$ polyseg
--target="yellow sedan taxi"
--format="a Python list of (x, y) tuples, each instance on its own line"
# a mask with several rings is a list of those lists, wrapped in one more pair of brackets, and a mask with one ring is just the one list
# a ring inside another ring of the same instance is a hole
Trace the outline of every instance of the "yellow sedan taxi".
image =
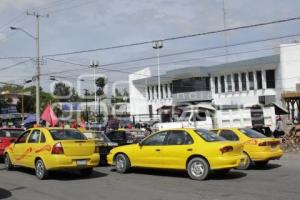
[(37, 178), (42, 179), (46, 179), (50, 170), (67, 170), (65, 169), (79, 170), (82, 175), (89, 176), (93, 171), (93, 167), (97, 166), (100, 159), (99, 154), (94, 141), (87, 140), (85, 136), (75, 129), (49, 128), (34, 128), (26, 131), (13, 143), (5, 149), (4, 157), (5, 169), (10, 170), (15, 166), (21, 166), (35, 169)]
[(280, 140), (275, 138), (266, 137), (266, 136), (252, 129), (248, 128), (224, 128), (220, 129), (216, 129), (212, 130), (219, 135), (230, 141), (239, 141), (244, 143), (244, 154), (246, 158), (245, 162), (242, 162), (238, 169), (248, 169), (252, 163), (257, 166), (262, 167), (266, 165), (270, 160), (279, 159), (283, 156), (283, 152), (280, 146)]
[(143, 167), (150, 168), (171, 169), (186, 170), (191, 178), (197, 180), (203, 180), (207, 178), (211, 171), (214, 171), (223, 174), (229, 172), (230, 169), (238, 167), (241, 161), (245, 158), (242, 152), (243, 150), (243, 144), (239, 142), (224, 141), (226, 140), (205, 129), (197, 129), (199, 130), (184, 128), (186, 129), (175, 129), (165, 130), (152, 134), (137, 144), (126, 145), (112, 149), (107, 157), (108, 164), (115, 165), (117, 173), (125, 173), (132, 167)]

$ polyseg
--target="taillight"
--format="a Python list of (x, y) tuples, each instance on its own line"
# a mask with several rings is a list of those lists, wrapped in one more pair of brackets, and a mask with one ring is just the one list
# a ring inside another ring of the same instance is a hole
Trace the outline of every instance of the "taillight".
[(262, 142), (257, 145), (259, 146), (268, 146), (268, 142)]
[(0, 138), (0, 143), (2, 143), (2, 140)]
[(224, 146), (226, 147), (222, 147), (220, 150), (222, 154), (233, 151), (233, 147), (231, 146)]
[(52, 154), (64, 154), (64, 151), (61, 143), (59, 142), (55, 144), (52, 149)]

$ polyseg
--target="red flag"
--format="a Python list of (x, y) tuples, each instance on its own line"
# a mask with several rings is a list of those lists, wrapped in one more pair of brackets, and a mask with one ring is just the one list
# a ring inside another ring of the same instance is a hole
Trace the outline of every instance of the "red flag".
[(52, 126), (54, 126), (58, 123), (58, 119), (53, 110), (51, 106), (51, 105), (48, 104), (45, 109), (41, 116), (41, 119), (45, 120), (47, 122)]

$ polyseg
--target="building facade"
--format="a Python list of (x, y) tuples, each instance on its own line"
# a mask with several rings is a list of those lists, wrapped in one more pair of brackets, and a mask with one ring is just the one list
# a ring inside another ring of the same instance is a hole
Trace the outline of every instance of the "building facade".
[[(160, 87), (158, 84), (158, 78), (154, 72), (147, 68), (129, 75), (130, 108), (130, 112), (136, 119), (141, 121), (158, 120), (167, 121), (173, 118), (177, 113), (175, 108), (182, 105), (201, 104), (214, 106), (217, 109), (230, 109), (251, 107), (257, 105), (266, 106), (271, 104), (275, 105), (277, 109), (281, 109), (282, 103), (281, 94), (286, 91), (296, 91), (296, 83), (300, 83), (300, 44), (285, 44), (280, 46), (280, 54), (269, 56), (206, 67), (195, 67), (185, 68), (168, 71), (160, 77)], [(169, 108), (173, 108), (173, 113), (171, 113), (169, 119), (162, 119), (162, 114), (170, 113)]]

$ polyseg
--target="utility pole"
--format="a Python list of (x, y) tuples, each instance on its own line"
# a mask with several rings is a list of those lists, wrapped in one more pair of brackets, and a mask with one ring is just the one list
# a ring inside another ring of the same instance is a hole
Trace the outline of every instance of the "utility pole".
[(40, 122), (40, 66), (41, 62), (40, 57), (40, 46), (39, 42), (40, 38), (39, 33), (39, 21), (40, 17), (49, 17), (49, 15), (41, 15), (37, 12), (28, 12), (28, 11), (25, 13), (29, 16), (34, 16), (36, 20), (36, 34), (35, 38), (36, 44), (36, 65), (36, 78), (35, 76), (36, 84), (36, 124), (39, 124)]

